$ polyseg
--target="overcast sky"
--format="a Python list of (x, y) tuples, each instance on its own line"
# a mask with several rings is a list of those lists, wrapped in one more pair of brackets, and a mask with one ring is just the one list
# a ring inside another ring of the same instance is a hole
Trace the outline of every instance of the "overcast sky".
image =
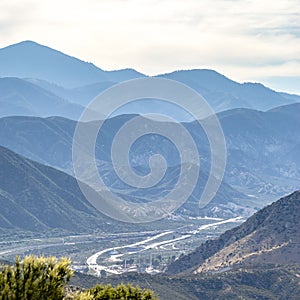
[(107, 70), (131, 67), (150, 75), (172, 71), (178, 69), (205, 68), (213, 69), (237, 81), (260, 81), (271, 87), (300, 94), (300, 0), (157, 0), (42, 0), (0, 0), (0, 48), (24, 40), (33, 40), (84, 60), (92, 62), (101, 68)]

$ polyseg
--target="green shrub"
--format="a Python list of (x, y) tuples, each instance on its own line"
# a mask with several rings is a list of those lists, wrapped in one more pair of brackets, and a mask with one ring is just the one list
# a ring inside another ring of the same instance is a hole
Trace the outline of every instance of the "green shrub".
[(91, 289), (85, 292), (79, 294), (73, 299), (78, 300), (134, 300), (153, 300), (158, 299), (152, 291), (146, 289), (142, 290), (142, 289), (138, 287), (134, 287), (130, 285), (123, 285), (123, 284), (115, 287), (111, 287), (110, 285), (103, 286), (101, 285), (97, 285)]
[(159, 299), (149, 290), (143, 290), (138, 287), (134, 287), (130, 285), (119, 285), (115, 287), (98, 285), (89, 290), (75, 293), (71, 292), (66, 297), (66, 286), (74, 272), (70, 269), (70, 260), (65, 258), (58, 260), (54, 257), (44, 257), (26, 256), (22, 262), (17, 256), (15, 266), (3, 266), (0, 270), (0, 300), (61, 300), (65, 299), (84, 300), (152, 300)]
[(26, 256), (23, 261), (20, 261), (19, 257), (16, 258), (15, 266), (4, 266), (0, 273), (0, 299), (7, 300), (20, 300), (18, 299), (27, 300), (60, 300), (64, 298), (64, 290), (65, 286), (70, 279), (73, 273), (70, 267), (70, 260), (63, 258), (58, 261), (55, 257), (50, 257), (46, 258), (44, 257)]

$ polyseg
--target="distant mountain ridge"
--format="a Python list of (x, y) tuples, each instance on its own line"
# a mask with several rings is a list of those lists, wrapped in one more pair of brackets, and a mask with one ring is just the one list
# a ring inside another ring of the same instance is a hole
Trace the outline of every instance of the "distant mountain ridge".
[[(76, 122), (62, 118), (52, 117), (47, 119), (27, 117), (9, 117), (0, 119), (0, 144), (24, 156), (42, 163), (59, 169), (72, 175), (73, 174), (72, 155), (72, 146), (73, 138)], [(214, 200), (204, 209), (200, 210), (198, 206), (197, 198), (193, 198), (185, 203), (177, 212), (183, 215), (196, 215), (200, 213), (203, 215), (213, 215), (225, 217), (239, 216), (241, 214), (249, 215), (254, 212), (253, 203), (248, 207), (247, 196), (240, 192), (238, 192), (224, 182), (220, 188)], [(97, 157), (99, 164), (99, 171), (106, 179), (109, 186), (116, 189), (126, 189), (126, 194), (133, 197), (137, 201), (147, 201), (154, 197), (158, 197), (156, 193), (166, 193), (173, 183), (172, 181), (178, 179), (176, 174), (180, 171), (178, 166), (170, 166), (167, 171), (167, 175), (158, 186), (146, 190), (140, 191), (133, 188), (120, 186), (120, 182), (115, 177), (109, 158), (104, 155), (101, 161), (98, 155), (102, 148), (102, 142), (96, 145), (97, 153)], [(104, 144), (106, 149), (106, 143), (109, 143), (113, 130), (117, 130), (124, 120), (131, 116), (119, 116), (110, 120), (107, 125), (104, 135)], [(200, 193), (207, 179), (206, 169), (203, 168), (198, 183), (195, 193)], [(145, 152), (143, 147), (137, 151)], [(148, 142), (142, 144), (146, 147)], [(141, 166), (142, 169), (146, 167)]]
[(81, 85), (94, 83), (102, 81), (112, 81), (117, 82), (123, 80), (126, 78), (134, 78), (144, 76), (143, 74), (139, 73), (134, 70), (130, 69), (121, 70), (109, 72), (104, 71), (91, 63), (85, 62), (56, 50), (46, 46), (44, 46), (32, 41), (25, 41), (0, 49), (0, 66), (1, 64), (0, 76), (4, 77), (34, 78), (41, 79), (67, 87), (76, 87)]
[[(0, 214), (0, 234), (15, 231), (13, 230), (32, 232), (45, 232), (53, 230), (64, 232), (88, 232), (110, 228), (109, 223), (111, 219), (103, 215), (91, 206), (81, 192), (75, 178), (51, 167), (45, 166), (25, 158), (5, 148), (0, 147), (0, 203), (1, 207)], [(115, 229), (118, 229), (118, 222), (115, 222)]]
[(260, 210), (252, 216), (244, 223), (237, 227), (227, 231), (218, 238), (214, 240), (208, 240), (191, 253), (187, 255), (184, 255), (168, 267), (168, 273), (195, 272), (212, 272), (226, 270), (234, 266), (244, 265), (269, 264), (300, 264), (300, 217), (300, 190), (289, 195)]
[(22, 115), (43, 117), (50, 116), (63, 116), (72, 119), (78, 119), (84, 109), (81, 105), (70, 102), (45, 89), (24, 80), (14, 77), (6, 77), (4, 78), (0, 78), (0, 117), (15, 115), (24, 116)]
[[(58, 51), (31, 41), (25, 41), (0, 49), (0, 76), (5, 77), (16, 77), (28, 80), (32, 83), (41, 87), (62, 98), (80, 105), (85, 106), (96, 96), (105, 89), (119, 82), (148, 76), (129, 68), (121, 70), (109, 71), (105, 71), (91, 63), (88, 63)], [(213, 70), (199, 69), (192, 70), (181, 70), (170, 73), (157, 75), (157, 77), (175, 80), (183, 83), (199, 92), (207, 101), (215, 112), (219, 112), (236, 108), (250, 108), (265, 111), (276, 107), (293, 103), (300, 102), (300, 96), (283, 93), (278, 93), (258, 83), (238, 83)], [(163, 113), (168, 110), (168, 106), (162, 106), (160, 110)], [(133, 113), (140, 113), (138, 110)]]
[(278, 93), (270, 89), (259, 83), (251, 83), (249, 82), (240, 84), (213, 70), (204, 69), (200, 70), (194, 69), (196, 70), (182, 70), (160, 75), (158, 77), (175, 80), (183, 83), (194, 89), (204, 97), (216, 112), (224, 111), (229, 109), (240, 108), (248, 108), (265, 111), (275, 107), (298, 102), (300, 98), (289, 96), (289, 94)]
[[(299, 154), (300, 144), (300, 133), (295, 129), (300, 127), (300, 104), (293, 104), (277, 108), (267, 112), (261, 112), (249, 109), (236, 109), (224, 112), (218, 114), (225, 136), (228, 154), (225, 181), (247, 194), (257, 195), (269, 195), (274, 199), (299, 188), (300, 164)], [(20, 154), (44, 164), (50, 165), (72, 174), (72, 143), (76, 122), (62, 118), (52, 117), (47, 119), (26, 117), (9, 117), (0, 119), (0, 144)], [(203, 132), (193, 123), (183, 123), (192, 134), (197, 142), (202, 159), (202, 167), (208, 171), (209, 165), (209, 146)], [(120, 126), (134, 115), (121, 115), (108, 120), (104, 132), (104, 141), (110, 141)], [(141, 157), (152, 147), (151, 140), (148, 140), (137, 148), (137, 157)], [(108, 144), (105, 148), (107, 153), (110, 154)], [(105, 156), (101, 159), (108, 162), (109, 158)], [(163, 152), (169, 149), (163, 147)], [(172, 158), (169, 154), (170, 159), (172, 164)]]

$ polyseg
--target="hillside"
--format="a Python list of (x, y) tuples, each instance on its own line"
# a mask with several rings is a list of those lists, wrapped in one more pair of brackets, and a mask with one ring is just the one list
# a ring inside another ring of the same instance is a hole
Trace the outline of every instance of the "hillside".
[(55, 94), (36, 85), (21, 79), (12, 77), (8, 77), (4, 78), (0, 78), (0, 117), (15, 115), (40, 116), (40, 117), (53, 116), (64, 116), (73, 119), (78, 119), (84, 108), (80, 105), (69, 102), (60, 97)]
[(85, 62), (74, 57), (70, 56), (46, 46), (44, 46), (32, 41), (24, 41), (19, 43), (0, 49), (0, 66), (1, 64), (0, 76), (4, 77), (13, 76), (11, 77), (28, 78), (41, 79), (67, 87), (78, 87), (86, 84), (90, 84), (102, 81), (110, 81), (117, 82), (121, 80), (143, 76), (144, 75), (130, 69), (107, 72), (97, 67), (91, 63)]
[(300, 285), (299, 268), (295, 267), (284, 267), (263, 265), (254, 267), (238, 268), (219, 274), (210, 274), (184, 275), (176, 276), (137, 274), (133, 273), (119, 276), (112, 276), (100, 279), (94, 277), (76, 273), (71, 281), (71, 285), (89, 288), (97, 283), (110, 284), (114, 286), (120, 283), (126, 283), (130, 282), (143, 288), (149, 288), (155, 291), (159, 296), (161, 300), (195, 300), (199, 299), (212, 300), (236, 300), (241, 299), (250, 300), (254, 299), (267, 300), (275, 300), (282, 299), (299, 300)]
[(245, 83), (238, 83), (213, 70), (201, 69), (195, 69), (193, 70), (181, 70), (170, 73), (158, 75), (160, 77), (175, 80), (183, 83), (194, 89), (202, 95), (216, 112), (237, 108), (248, 108), (265, 111), (278, 106), (299, 102), (299, 98), (291, 96), (288, 94), (282, 94), (270, 89), (259, 83), (253, 83), (249, 82)]
[[(300, 165), (299, 155), (300, 139), (300, 132), (294, 128), (300, 128), (300, 103), (283, 106), (266, 112), (261, 112), (250, 109), (236, 109), (224, 112), (218, 114), (225, 136), (227, 148), (227, 166), (225, 176), (225, 181), (235, 188), (244, 193), (253, 195), (261, 199), (264, 194), (274, 200), (283, 195), (291, 192), (299, 187)], [(53, 117), (47, 119), (27, 117), (9, 117), (0, 119), (0, 144), (18, 153), (36, 161), (56, 167), (72, 174), (71, 152), (73, 136), (76, 122), (66, 119)], [(209, 169), (209, 160), (210, 154), (208, 142), (202, 129), (194, 123), (184, 123), (187, 129), (191, 132), (198, 147), (201, 158), (202, 166), (206, 173)], [(122, 124), (134, 115), (125, 115), (112, 118), (106, 122), (102, 143), (106, 145), (102, 160), (108, 162), (110, 153), (109, 148), (113, 137)], [(143, 157), (148, 150), (156, 146), (145, 138), (144, 143), (139, 143), (135, 149), (137, 157)], [(155, 151), (161, 151), (168, 154), (170, 163), (174, 165), (176, 161), (169, 150), (167, 143), (164, 147), (158, 146)]]
[(225, 270), (235, 265), (239, 265), (274, 264), (300, 264), (300, 229), (299, 225), (300, 219), (300, 191), (297, 191), (260, 210), (251, 217), (244, 223), (239, 226), (224, 233), (217, 240), (208, 240), (194, 251), (188, 255), (184, 255), (168, 267), (167, 273), (195, 272), (200, 272)]
[[(10, 117), (0, 119), (0, 143), (1, 145), (29, 158), (44, 164), (50, 165), (72, 175), (73, 170), (72, 161), (72, 146), (73, 138), (76, 122), (61, 118), (52, 117), (54, 118)], [(256, 206), (242, 193), (237, 191), (224, 182), (222, 183), (221, 187), (211, 205), (200, 211), (198, 204), (197, 197), (201, 192), (206, 181), (208, 171), (208, 167), (203, 167), (198, 183), (193, 195), (187, 203), (178, 211), (182, 214), (203, 215), (208, 215), (222, 217), (229, 217), (252, 214)], [(168, 145), (162, 148), (160, 143), (154, 143), (150, 138), (145, 141), (141, 141), (135, 149), (132, 155), (139, 158), (144, 154), (146, 162), (149, 150), (159, 152), (169, 159), (168, 164), (170, 167), (162, 182), (153, 188), (145, 189), (141, 191), (125, 186), (128, 195), (132, 195), (137, 201), (147, 201), (155, 198), (161, 192), (166, 193), (169, 187), (172, 187), (173, 181), (180, 168), (170, 154), (172, 152)], [(103, 139), (98, 141), (97, 146), (97, 157), (101, 168), (100, 172), (107, 178), (107, 184), (115, 189), (119, 186), (122, 193), (123, 184), (120, 187), (120, 181), (115, 175), (110, 159), (110, 148), (113, 137), (124, 121), (133, 116), (119, 116), (109, 120), (104, 127)], [(147, 171), (147, 166), (142, 165), (141, 167)], [(167, 152), (169, 157), (166, 156)]]
[[(78, 186), (76, 179), (62, 172), (47, 166), (42, 165), (27, 159), (5, 148), (0, 147), (0, 203), (1, 207), (0, 216), (0, 233), (6, 233), (13, 230), (36, 232), (45, 232), (53, 230), (64, 232), (74, 232), (78, 233), (82, 232), (111, 229), (108, 223), (112, 221), (101, 214), (92, 207), (82, 194)], [(115, 222), (115, 231), (119, 228), (118, 222)]]
[(218, 114), (226, 139), (228, 155), (227, 162), (226, 178), (227, 182), (234, 186), (239, 186), (244, 192), (248, 190), (249, 194), (258, 195), (269, 195), (279, 197), (299, 188), (300, 163), (299, 159), (300, 155), (299, 149), (300, 139), (300, 132), (295, 128), (300, 128), (300, 105), (297, 103), (284, 106), (265, 112), (261, 112), (249, 109), (237, 109), (224, 112)]

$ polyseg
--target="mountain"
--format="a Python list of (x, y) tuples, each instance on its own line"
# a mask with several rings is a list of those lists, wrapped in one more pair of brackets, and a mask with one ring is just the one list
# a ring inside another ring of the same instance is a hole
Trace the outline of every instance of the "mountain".
[[(224, 131), (227, 147), (227, 165), (224, 180), (234, 188), (245, 194), (251, 195), (256, 208), (260, 208), (267, 203), (300, 187), (299, 177), (300, 173), (300, 132), (294, 129), (300, 127), (300, 104), (283, 106), (266, 112), (261, 112), (249, 109), (238, 109), (222, 112), (218, 116)], [(44, 164), (50, 165), (72, 174), (72, 143), (76, 122), (61, 118), (52, 117), (47, 119), (27, 117), (9, 117), (0, 119), (0, 144), (20, 154)], [(135, 143), (132, 154), (131, 159), (134, 164), (141, 163), (146, 173), (149, 166), (145, 165), (151, 152), (161, 153), (168, 158), (168, 163), (174, 167), (173, 174), (179, 173), (176, 167), (178, 159), (176, 152), (172, 150), (172, 145), (165, 141), (153, 140), (144, 138), (141, 143)], [(126, 121), (130, 120), (135, 115), (122, 115), (109, 119), (104, 123), (102, 139), (97, 147), (98, 158), (103, 170), (110, 171), (112, 167), (110, 160), (110, 149), (112, 141), (116, 133)], [(207, 174), (210, 167), (210, 150), (208, 141), (202, 129), (196, 123), (182, 123), (193, 137), (201, 155), (201, 168)], [(109, 182), (116, 182), (112, 172)], [(174, 179), (168, 176), (169, 183)], [(134, 156), (138, 159), (134, 163)]]
[(59, 117), (40, 118), (36, 117), (23, 117), (8, 117), (0, 119), (1, 127), (1, 145), (8, 148), (17, 153), (37, 162), (55, 167), (71, 174), (73, 169), (71, 161), (72, 157), (72, 143), (74, 131), (76, 126), (76, 122), (71, 120)]
[[(49, 232), (53, 231), (60, 232), (78, 233), (96, 231), (111, 230), (111, 220), (94, 209), (82, 194), (75, 178), (51, 167), (45, 166), (25, 158), (5, 148), (0, 147), (0, 201), (1, 205), (0, 218), (0, 233), (3, 234), (16, 231), (23, 232)], [(114, 221), (114, 230), (120, 229), (124, 230), (124, 223), (121, 227), (119, 223)]]
[(300, 229), (299, 225), (300, 219), (300, 191), (296, 191), (257, 212), (244, 223), (237, 227), (227, 231), (218, 238), (214, 240), (208, 240), (190, 254), (181, 256), (179, 259), (169, 266), (167, 271), (170, 273), (193, 272), (219, 272), (227, 270), (235, 266), (245, 266), (263, 264), (275, 264), (288, 265), (300, 263)]
[[(105, 89), (119, 82), (147, 76), (130, 68), (121, 70), (109, 71), (105, 71), (97, 67), (91, 63), (86, 62), (58, 51), (31, 41), (25, 41), (0, 49), (0, 66), (1, 64), (0, 76), (5, 77), (16, 77), (25, 79), (69, 101), (85, 106), (97, 95)], [(237, 108), (248, 108), (265, 111), (275, 107), (293, 103), (300, 102), (300, 96), (276, 92), (258, 83), (238, 83), (213, 70), (199, 69), (182, 70), (156, 76), (163, 78), (172, 79), (183, 83), (194, 89), (202, 95), (216, 112)], [(159, 112), (165, 112), (167, 107), (163, 106)], [(150, 110), (156, 107), (157, 103), (153, 103)], [(141, 113), (136, 110), (135, 113)]]
[(282, 92), (278, 93), (285, 98), (286, 98), (294, 102), (300, 102), (300, 96), (295, 94), (290, 94)]
[[(48, 118), (18, 117), (9, 117), (0, 119), (0, 144), (16, 152), (41, 163), (49, 165), (69, 173), (73, 175), (72, 154), (72, 148), (73, 136), (76, 125), (76, 122), (67, 119), (55, 117)], [(106, 184), (117, 191), (125, 189), (128, 196), (142, 202), (156, 199), (165, 195), (169, 189), (172, 189), (180, 171), (180, 166), (176, 164), (176, 156), (170, 145), (154, 141), (151, 139), (143, 140), (137, 144), (132, 153), (132, 159), (137, 158), (140, 160), (138, 172), (147, 173), (149, 168), (143, 161), (148, 161), (149, 150), (164, 154), (164, 158), (169, 156), (168, 167), (165, 175), (160, 184), (150, 188), (139, 190), (123, 184), (116, 176), (110, 157), (110, 149), (113, 138), (116, 133), (126, 120), (129, 120), (133, 116), (123, 115), (108, 120), (103, 127), (103, 138), (97, 142), (96, 146), (97, 160), (99, 167), (99, 171), (102, 176), (106, 180)], [(255, 211), (255, 205), (244, 194), (235, 190), (224, 182), (213, 201), (204, 209), (200, 210), (198, 206), (198, 200), (207, 178), (208, 168), (203, 167), (192, 198), (177, 212), (184, 215), (208, 215), (222, 217), (227, 217), (238, 216), (242, 214), (247, 216)], [(166, 150), (170, 155), (165, 155)], [(87, 171), (87, 179), (90, 175)], [(164, 147), (159, 146), (165, 144)]]
[(107, 72), (97, 67), (91, 63), (85, 62), (74, 57), (70, 56), (58, 51), (31, 41), (25, 41), (0, 49), (0, 66), (1, 64), (0, 76), (5, 77), (33, 78), (45, 80), (66, 87), (76, 87), (88, 84), (96, 83), (102, 81), (110, 81), (117, 82), (122, 80), (144, 76), (144, 75), (131, 69), (120, 70)]
[[(246, 108), (264, 111), (280, 106), (300, 102), (300, 96), (284, 93), (279, 93), (264, 86), (258, 83), (238, 83), (213, 70), (197, 69), (184, 71), (176, 71), (171, 73), (159, 75), (156, 77), (175, 80), (181, 82), (194, 89), (203, 96), (215, 112), (219, 112), (239, 108)], [(47, 82), (35, 79), (27, 79), (32, 82), (68, 100), (85, 106), (88, 103), (96, 96), (103, 91), (116, 83), (116, 81), (111, 81), (107, 80), (91, 84), (79, 86), (75, 88), (66, 88)], [(139, 76), (130, 76), (126, 74), (119, 81), (137, 78)], [(160, 110), (161, 114), (172, 108), (164, 105)], [(147, 106), (148, 111), (158, 104), (153, 102), (151, 106)], [(140, 113), (136, 109), (135, 113)], [(144, 103), (142, 105), (148, 105)]]
[(12, 77), (7, 77), (5, 78), (0, 78), (0, 117), (14, 115), (41, 116), (50, 116), (54, 115), (59, 116), (64, 116), (73, 119), (78, 119), (84, 108), (80, 105), (69, 102), (38, 86), (21, 79)]
[(193, 70), (182, 70), (160, 75), (158, 77), (175, 80), (181, 82), (194, 89), (202, 95), (216, 112), (237, 108), (248, 108), (265, 111), (278, 106), (299, 102), (300, 98), (294, 95), (290, 95), (285, 93), (278, 93), (266, 87), (259, 83), (238, 83), (213, 70), (201, 69), (197, 69)]
[(69, 88), (63, 87), (58, 85), (44, 80), (36, 79), (27, 79), (25, 80), (39, 86), (44, 89), (47, 90), (56, 95), (71, 102), (76, 103), (85, 107), (87, 106), (89, 102), (101, 92), (108, 88), (112, 86), (117, 83), (110, 81), (104, 81), (86, 85), (73, 88)]
[(226, 139), (228, 155), (227, 160), (226, 180), (232, 185), (241, 187), (246, 192), (256, 195), (261, 194), (279, 196), (286, 194), (300, 187), (299, 177), (300, 173), (300, 132), (295, 128), (300, 128), (300, 104), (297, 103), (276, 108), (266, 112), (261, 112), (248, 109), (237, 109), (224, 112), (218, 114)]

